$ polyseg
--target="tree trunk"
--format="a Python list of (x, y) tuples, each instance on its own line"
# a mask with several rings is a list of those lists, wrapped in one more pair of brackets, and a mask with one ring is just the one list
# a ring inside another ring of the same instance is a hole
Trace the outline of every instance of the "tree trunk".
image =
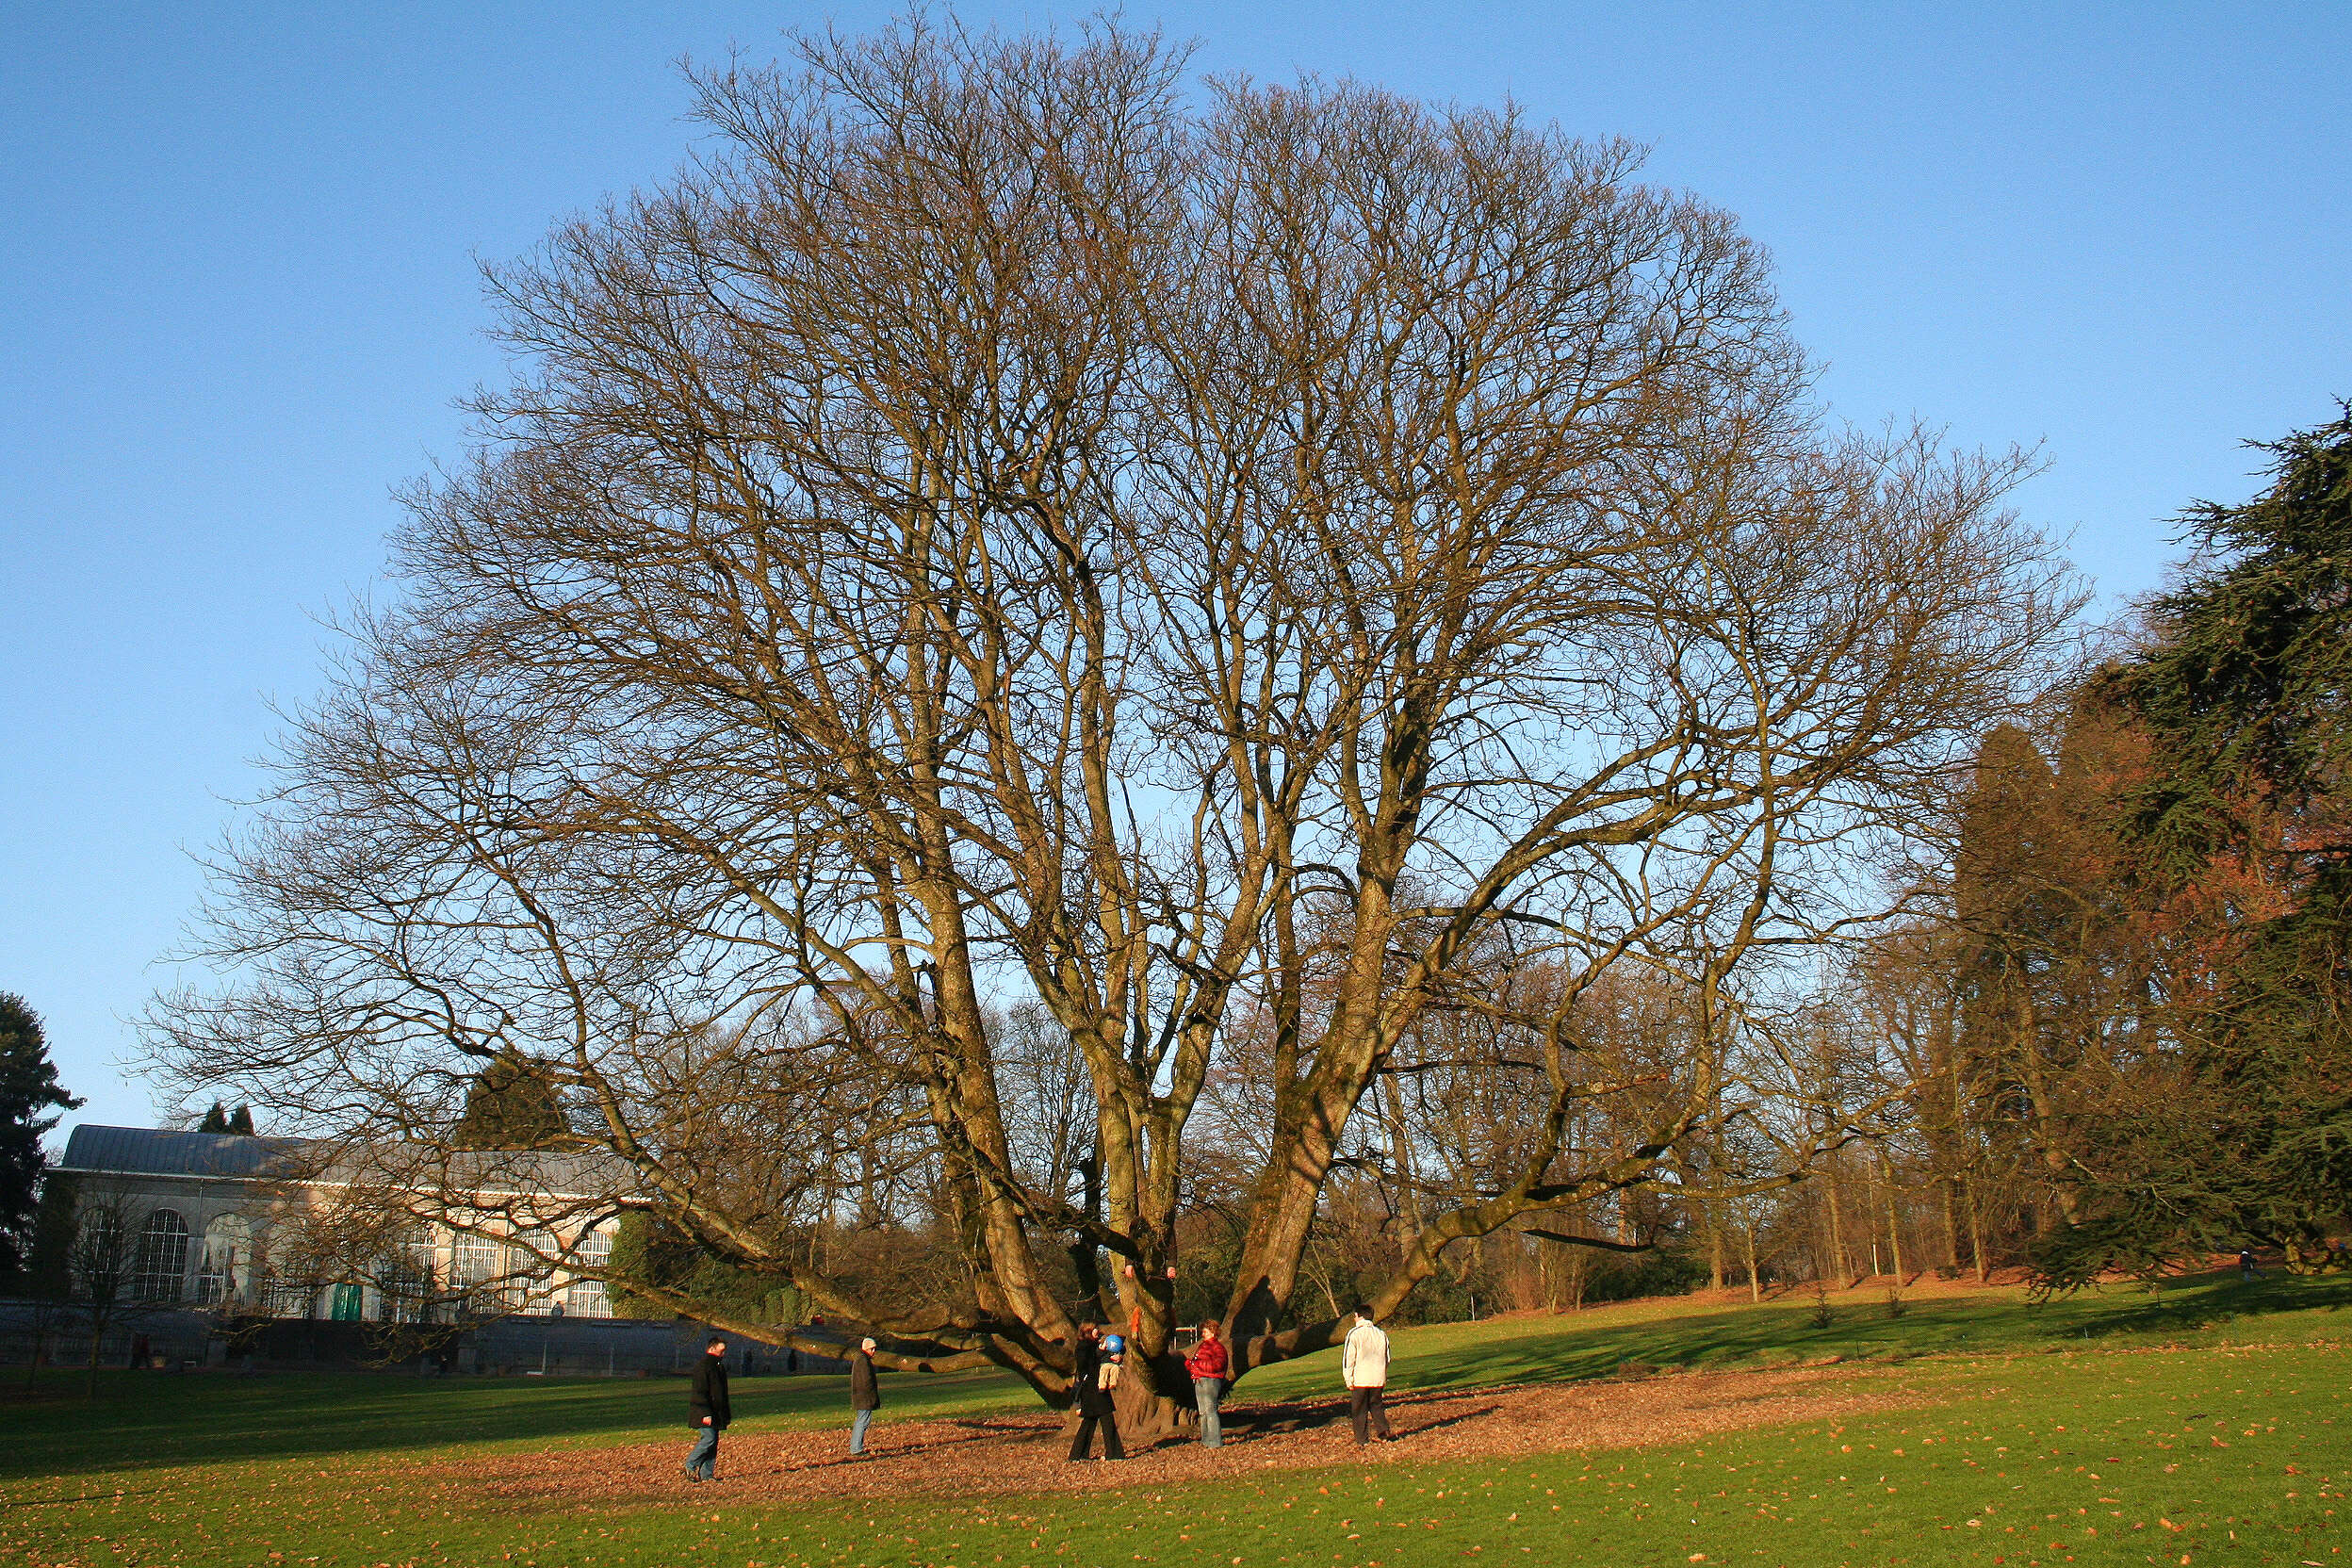
[(1904, 1280), (1906, 1271), (1904, 1266), (1900, 1231), (1900, 1215), (1890, 1164), (1882, 1150), (1878, 1162), (1883, 1200), (1889, 1234), (1890, 1259), (1894, 1275), (1899, 1282)]
[(1125, 1372), (1113, 1393), (1114, 1411), (1124, 1443), (1132, 1452), (1147, 1448), (1178, 1430), (1180, 1412), (1184, 1403), (1175, 1391), (1189, 1395), (1189, 1381), (1181, 1357), (1172, 1352), (1152, 1357), (1130, 1352)]
[(1410, 1134), (1400, 1085), (1395, 1071), (1382, 1074), (1383, 1098), (1393, 1163), (1399, 1190), (1397, 1209), (1401, 1221), (1397, 1242), (1399, 1259), (1408, 1257), (1425, 1224), (1418, 1188), (1417, 1174), (1412, 1153)]
[(1852, 1282), (1850, 1262), (1844, 1237), (1839, 1192), (1838, 1173), (1834, 1164), (1822, 1183), (1828, 1210), (1830, 1236), (1837, 1278), (1844, 1284)]
[(1947, 1266), (1955, 1275), (1960, 1266), (1956, 1188), (1959, 1177), (1947, 1177), (1943, 1183), (1941, 1207), (1947, 1255)]
[(2072, 1188), (2054, 1180), (2066, 1167), (2055, 1106), (2039, 1047), (2040, 1034), (2036, 1010), (2030, 993), (2020, 998), (2017, 1024), (2022, 1072), (2033, 1115), (2034, 1137), (2042, 1164), (2052, 1179), (2050, 1200), (2068, 1226), (2078, 1222), (2078, 1200)]

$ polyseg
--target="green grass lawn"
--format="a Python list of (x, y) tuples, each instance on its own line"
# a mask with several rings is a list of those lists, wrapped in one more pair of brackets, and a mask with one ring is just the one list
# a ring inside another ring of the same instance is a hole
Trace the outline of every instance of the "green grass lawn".
[[(1398, 1383), (1426, 1387), (1592, 1375), (1633, 1359), (1662, 1366), (1843, 1357), (1928, 1357), (1863, 1370), (1919, 1393), (1919, 1408), (1735, 1434), (1697, 1445), (1421, 1466), (1268, 1471), (1257, 1483), (1055, 1497), (750, 1508), (700, 1494), (676, 1504), (542, 1513), (406, 1492), (392, 1460), (458, 1460), (486, 1447), (678, 1438), (679, 1382), (112, 1376), (95, 1403), (66, 1395), (0, 1404), (0, 1562), (34, 1564), (556, 1564), (1207, 1563), (1421, 1564), (1484, 1557), (1603, 1564), (1775, 1563), (2344, 1562), (2343, 1496), (2352, 1469), (2344, 1282), (2211, 1282), (2031, 1306), (2013, 1291), (1924, 1299), (1891, 1320), (1868, 1295), (1841, 1299), (1838, 1323), (1813, 1328), (1809, 1302), (1696, 1310), (1655, 1301), (1571, 1316), (1411, 1330), (1397, 1335)], [(890, 1417), (1021, 1407), (1020, 1391), (1000, 1376), (889, 1380)], [(840, 1380), (739, 1380), (739, 1422), (839, 1422)], [(1329, 1390), (1329, 1355), (1252, 1378), (1243, 1399)]]
[[(2112, 1286), (2037, 1303), (2017, 1288), (1911, 1293), (1899, 1318), (1887, 1316), (1883, 1285), (1832, 1295), (1830, 1326), (1815, 1327), (1813, 1298), (1804, 1293), (1763, 1303), (1709, 1308), (1673, 1298), (1604, 1307), (1582, 1314), (1403, 1330), (1394, 1335), (1393, 1386), (1429, 1388), (1589, 1378), (1613, 1373), (1626, 1360), (1659, 1366), (1705, 1367), (1811, 1360), (1834, 1355), (1854, 1358), (1984, 1353), (2099, 1344), (2113, 1348), (2170, 1343), (2229, 1343), (2290, 1331), (2278, 1313), (2352, 1310), (2352, 1277), (2242, 1282), (2231, 1273), (2171, 1282), (2155, 1292), (2135, 1284)], [(1326, 1389), (1336, 1382), (1335, 1356), (1328, 1354), (1257, 1373), (1243, 1385), (1242, 1397), (1277, 1397)]]

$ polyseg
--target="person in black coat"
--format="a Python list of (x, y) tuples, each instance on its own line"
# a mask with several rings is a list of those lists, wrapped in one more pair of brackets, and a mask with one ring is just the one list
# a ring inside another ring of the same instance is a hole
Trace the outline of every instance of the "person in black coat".
[(1104, 1459), (1120, 1462), (1126, 1458), (1116, 1420), (1112, 1393), (1102, 1385), (1103, 1362), (1099, 1324), (1083, 1325), (1074, 1352), (1073, 1384), (1080, 1421), (1069, 1457), (1073, 1462), (1089, 1459), (1092, 1437), (1099, 1424), (1102, 1433)]
[(872, 1358), (878, 1344), (874, 1338), (864, 1338), (849, 1358), (851, 1401), (853, 1415), (850, 1436), (850, 1452), (853, 1457), (863, 1456), (866, 1430), (880, 1403), (875, 1367)]
[(714, 1479), (720, 1432), (726, 1429), (731, 1418), (726, 1361), (727, 1345), (723, 1338), (713, 1336), (691, 1378), (690, 1418), (698, 1435), (685, 1463), (684, 1473), (690, 1483)]

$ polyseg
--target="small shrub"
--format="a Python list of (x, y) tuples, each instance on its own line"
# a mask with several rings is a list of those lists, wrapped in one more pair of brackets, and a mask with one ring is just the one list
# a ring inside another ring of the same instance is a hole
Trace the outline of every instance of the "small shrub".
[(1815, 1329), (1825, 1330), (1834, 1326), (1837, 1320), (1837, 1314), (1830, 1302), (1825, 1281), (1817, 1278), (1814, 1282), (1814, 1300), (1809, 1321)]
[(1886, 1317), (1890, 1319), (1899, 1318), (1907, 1312), (1907, 1305), (1899, 1287), (1891, 1284), (1886, 1287), (1884, 1311)]

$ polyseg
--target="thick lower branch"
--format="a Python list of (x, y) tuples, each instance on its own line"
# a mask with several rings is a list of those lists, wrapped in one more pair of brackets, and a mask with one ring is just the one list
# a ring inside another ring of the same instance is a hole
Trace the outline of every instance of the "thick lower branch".
[[(814, 1336), (799, 1329), (755, 1322), (723, 1311), (715, 1311), (688, 1295), (664, 1286), (626, 1281), (629, 1291), (670, 1307), (683, 1316), (700, 1321), (724, 1333), (772, 1346), (839, 1360), (848, 1348), (841, 1341)], [(877, 1348), (873, 1359), (878, 1364), (897, 1370), (949, 1373), (998, 1363), (983, 1348), (961, 1349), (939, 1346), (912, 1351)]]
[(1645, 1253), (1656, 1250), (1658, 1242), (1623, 1242), (1554, 1231), (1539, 1227), (1521, 1227), (1520, 1233), (1562, 1244), (1628, 1254)]

